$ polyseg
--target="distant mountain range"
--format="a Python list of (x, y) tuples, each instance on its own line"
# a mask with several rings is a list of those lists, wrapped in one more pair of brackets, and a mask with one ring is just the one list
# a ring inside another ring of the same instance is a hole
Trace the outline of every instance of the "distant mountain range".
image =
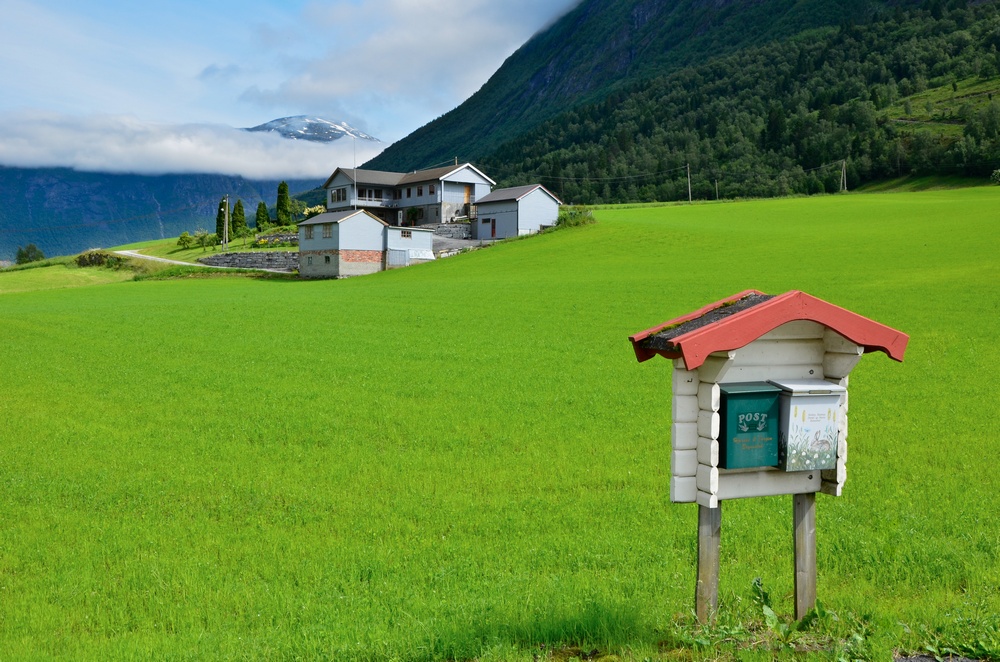
[(316, 117), (301, 115), (276, 119), (257, 126), (245, 129), (250, 132), (271, 132), (276, 133), (288, 139), (318, 142), (331, 142), (348, 137), (375, 143), (382, 143), (379, 139), (366, 134), (344, 122), (336, 122)]
[[(242, 177), (213, 174), (167, 174), (158, 176), (76, 171), (69, 168), (21, 168), (0, 166), (0, 260), (13, 259), (19, 246), (35, 243), (46, 255), (71, 254), (95, 247), (104, 247), (179, 235), (182, 231), (213, 230), (218, 201), (228, 193), (233, 203), (241, 198), (251, 224), (258, 202), (263, 201), (274, 208), (279, 180), (250, 180)], [(256, 132), (274, 132), (289, 139), (331, 143), (346, 138), (378, 144), (379, 140), (343, 123), (306, 115), (278, 119), (246, 130)], [(288, 180), (292, 195), (317, 188), (323, 180)]]
[[(219, 200), (228, 193), (233, 204), (242, 198), (248, 221), (252, 224), (257, 205), (261, 200), (274, 207), (279, 180), (251, 180), (227, 175), (162, 175), (158, 176), (81, 172), (66, 168), (0, 168), (0, 259), (13, 259), (19, 246), (35, 243), (47, 256), (74, 254), (90, 248), (112, 246), (160, 238), (174, 237), (185, 231), (193, 233), (200, 228), (213, 232)], [(321, 180), (287, 180), (292, 194), (316, 188)]]

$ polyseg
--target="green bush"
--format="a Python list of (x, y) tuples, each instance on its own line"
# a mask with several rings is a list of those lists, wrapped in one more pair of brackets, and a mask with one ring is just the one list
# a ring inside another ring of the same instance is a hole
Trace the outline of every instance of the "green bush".
[(574, 227), (589, 224), (595, 222), (591, 212), (585, 207), (580, 205), (561, 207), (557, 222), (557, 227)]
[(117, 255), (98, 250), (92, 250), (79, 254), (75, 260), (76, 264), (81, 267), (92, 267), (103, 266), (111, 269), (118, 270), (127, 265), (127, 260), (122, 256)]
[(34, 243), (29, 243), (25, 248), (18, 247), (16, 257), (16, 264), (20, 265), (43, 260), (46, 258), (43, 253)]

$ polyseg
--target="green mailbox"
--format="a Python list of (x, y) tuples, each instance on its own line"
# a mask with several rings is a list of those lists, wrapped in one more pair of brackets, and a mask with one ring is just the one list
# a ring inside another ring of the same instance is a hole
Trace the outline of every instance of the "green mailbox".
[(720, 384), (720, 411), (719, 468), (736, 469), (777, 466), (778, 462), (778, 430), (781, 388), (765, 382)]

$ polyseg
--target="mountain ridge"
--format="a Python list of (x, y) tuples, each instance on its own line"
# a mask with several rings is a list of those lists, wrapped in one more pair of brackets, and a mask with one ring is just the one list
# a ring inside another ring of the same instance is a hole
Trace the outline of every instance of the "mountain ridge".
[(242, 129), (248, 132), (267, 132), (276, 133), (285, 138), (295, 140), (305, 140), (315, 142), (332, 142), (348, 137), (381, 144), (381, 140), (362, 132), (343, 121), (337, 122), (314, 116), (302, 115), (297, 115), (275, 119), (256, 126)]
[(643, 80), (654, 78), (702, 59), (792, 35), (808, 29), (865, 20), (898, 4), (871, 0), (846, 0), (833, 6), (820, 0), (675, 0), (668, 2), (653, 0), (585, 0), (548, 28), (537, 34), (511, 55), (486, 83), (464, 103), (392, 145), (364, 165), (368, 168), (401, 171), (413, 170), (457, 156), (464, 160), (475, 160), (560, 113), (578, 105), (601, 100), (614, 91)]

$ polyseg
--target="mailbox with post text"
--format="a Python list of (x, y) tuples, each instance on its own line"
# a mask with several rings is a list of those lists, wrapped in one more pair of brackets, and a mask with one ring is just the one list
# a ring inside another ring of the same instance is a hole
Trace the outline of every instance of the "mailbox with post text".
[(696, 605), (699, 619), (706, 620), (716, 610), (722, 500), (789, 494), (794, 497), (796, 619), (815, 604), (815, 493), (841, 496), (847, 474), (848, 376), (864, 353), (880, 351), (902, 362), (908, 335), (797, 290), (774, 296), (750, 289), (629, 337), (637, 359), (643, 362), (658, 355), (673, 361), (672, 388), (670, 501), (699, 504), (699, 548)]

